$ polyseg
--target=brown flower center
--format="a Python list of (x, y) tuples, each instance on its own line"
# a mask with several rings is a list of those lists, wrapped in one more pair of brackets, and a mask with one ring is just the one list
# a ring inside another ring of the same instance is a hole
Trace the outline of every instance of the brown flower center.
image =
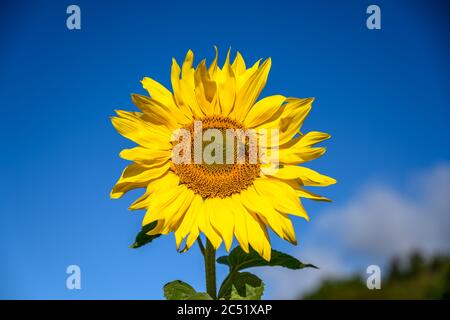
[[(250, 152), (249, 139), (237, 136), (233, 137), (232, 144), (227, 143), (229, 129), (245, 131), (243, 125), (231, 119), (219, 116), (204, 117), (201, 121), (201, 129), (202, 137), (207, 129), (219, 129), (223, 140), (218, 143), (222, 146), (221, 150), (222, 154), (220, 158), (224, 160), (219, 163), (208, 163), (202, 158), (200, 163), (195, 163), (194, 154), (205, 148), (210, 143), (217, 143), (217, 141), (204, 141), (205, 139), (198, 140), (195, 135), (197, 133), (194, 123), (185, 127), (190, 133), (191, 159), (190, 163), (171, 163), (171, 168), (179, 177), (181, 183), (185, 184), (196, 193), (200, 195), (204, 198), (213, 198), (215, 197), (224, 198), (247, 189), (260, 174), (260, 166), (259, 161), (250, 160)], [(237, 161), (238, 157), (238, 151), (245, 155), (241, 161)], [(227, 161), (227, 152), (233, 155), (233, 161)], [(232, 154), (228, 149), (232, 146)]]

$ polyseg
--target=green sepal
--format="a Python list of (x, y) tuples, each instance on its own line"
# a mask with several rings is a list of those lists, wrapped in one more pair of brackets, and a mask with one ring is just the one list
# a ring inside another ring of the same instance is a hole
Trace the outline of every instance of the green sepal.
[(138, 248), (151, 242), (155, 239), (159, 237), (161, 234), (151, 235), (146, 234), (157, 226), (157, 221), (154, 221), (142, 227), (141, 231), (137, 234), (134, 243), (129, 247), (132, 248)]

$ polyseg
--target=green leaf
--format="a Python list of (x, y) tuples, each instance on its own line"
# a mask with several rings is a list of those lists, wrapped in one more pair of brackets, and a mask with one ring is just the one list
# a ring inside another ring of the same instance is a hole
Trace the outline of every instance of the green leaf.
[(179, 280), (175, 280), (166, 284), (163, 289), (164, 291), (164, 295), (167, 300), (185, 300), (189, 297), (195, 294), (196, 292), (194, 288), (188, 284), (184, 282)]
[(204, 292), (196, 292), (196, 293), (187, 298), (186, 300), (213, 300), (209, 294)]
[(246, 253), (239, 245), (236, 248), (232, 250), (228, 256), (223, 256), (218, 258), (217, 262), (221, 264), (227, 265), (231, 270), (238, 271), (248, 268), (262, 266), (279, 266), (291, 269), (300, 269), (310, 267), (318, 269), (317, 267), (311, 264), (305, 264), (290, 255), (274, 250), (271, 251), (271, 260), (269, 261), (264, 260), (257, 252), (250, 247), (249, 253)]
[(231, 287), (225, 295), (225, 298), (228, 298), (230, 300), (261, 300), (264, 290), (264, 284), (262, 280), (255, 275), (248, 272), (238, 272), (235, 273), (231, 282)]
[(153, 222), (148, 224), (142, 227), (141, 231), (136, 235), (135, 242), (129, 247), (132, 248), (138, 248), (151, 242), (155, 239), (159, 237), (161, 234), (151, 235), (146, 234), (157, 226), (157, 221)]
[[(300, 269), (308, 267), (317, 268), (317, 267), (311, 264), (305, 264), (290, 255), (274, 250), (271, 251), (271, 260), (269, 261), (264, 260), (257, 252), (250, 247), (249, 253), (247, 253), (239, 246), (229, 252), (231, 253), (227, 256), (218, 257), (217, 262), (228, 266), (230, 270), (229, 274), (224, 280), (219, 291), (219, 298), (231, 299), (233, 290), (234, 290), (234, 297), (240, 296), (241, 298), (245, 298), (250, 295), (257, 299), (258, 295), (262, 295), (264, 288), (259, 290), (255, 289), (260, 287), (255, 283), (257, 282), (249, 283), (243, 286), (239, 286), (238, 283), (246, 282), (242, 279), (246, 279), (249, 281), (250, 277), (248, 272), (241, 273), (240, 271), (247, 268), (263, 266), (280, 266), (291, 269)], [(254, 292), (250, 294), (246, 291), (245, 295), (241, 295), (243, 289), (247, 290), (247, 285), (250, 286), (249, 290)]]
[(194, 288), (188, 284), (184, 282), (179, 280), (175, 280), (166, 284), (163, 289), (164, 291), (164, 295), (167, 300), (213, 300), (207, 293), (196, 292)]

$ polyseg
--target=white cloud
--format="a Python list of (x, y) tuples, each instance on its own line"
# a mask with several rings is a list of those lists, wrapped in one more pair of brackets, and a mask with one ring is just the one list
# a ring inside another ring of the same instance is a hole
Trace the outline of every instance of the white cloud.
[[(318, 221), (319, 231), (335, 235), (342, 243), (345, 249), (356, 254), (379, 260), (388, 259), (396, 254), (402, 254), (417, 249), (426, 254), (434, 254), (440, 252), (448, 252), (450, 248), (450, 165), (441, 165), (420, 174), (412, 176), (402, 192), (381, 184), (371, 184), (341, 208), (335, 208), (323, 214)], [(414, 194), (408, 196), (408, 192)]]
[(382, 266), (394, 255), (403, 255), (417, 249), (428, 256), (438, 253), (450, 253), (450, 165), (443, 164), (411, 176), (401, 190), (379, 183), (369, 183), (343, 206), (335, 206), (320, 215), (313, 222), (315, 231), (310, 243), (325, 237), (333, 240), (328, 244), (318, 243), (315, 248), (303, 248), (301, 252), (302, 259), (320, 265), (320, 270), (287, 271), (283, 269), (265, 270), (263, 276), (267, 277), (273, 298), (293, 298), (316, 287), (326, 277), (344, 275), (353, 272), (363, 273), (362, 265), (377, 264)]

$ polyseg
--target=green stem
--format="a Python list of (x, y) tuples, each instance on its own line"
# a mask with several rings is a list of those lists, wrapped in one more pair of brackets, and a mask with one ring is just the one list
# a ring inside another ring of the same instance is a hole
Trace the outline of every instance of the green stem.
[(216, 253), (214, 248), (210, 241), (206, 238), (206, 245), (204, 257), (205, 262), (206, 284), (206, 289), (208, 294), (214, 299), (216, 299), (216, 279), (215, 262), (216, 264), (215, 257), (215, 253)]
[(205, 248), (200, 237), (197, 238), (197, 239), (200, 250), (203, 256), (205, 256)]

